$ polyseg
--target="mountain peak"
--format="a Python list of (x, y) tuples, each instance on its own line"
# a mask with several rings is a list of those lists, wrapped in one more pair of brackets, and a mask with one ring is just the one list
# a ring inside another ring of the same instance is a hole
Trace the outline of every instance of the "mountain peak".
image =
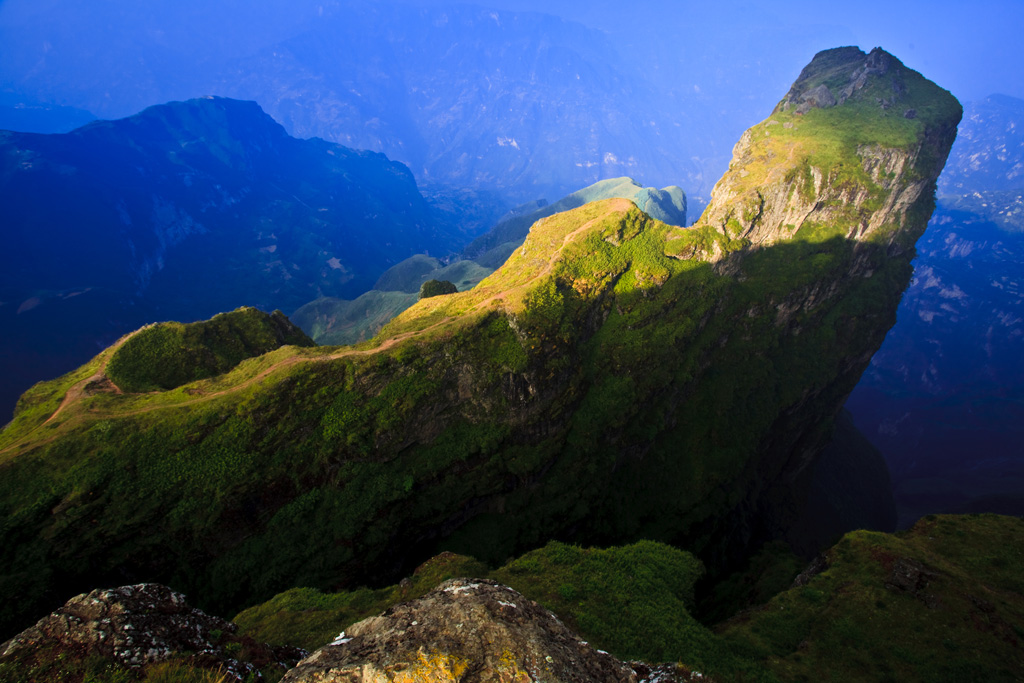
[(956, 98), (878, 47), (867, 55), (857, 48), (847, 47), (817, 53), (767, 120), (747, 130), (735, 147), (729, 169), (713, 189), (711, 202), (697, 224), (711, 227), (732, 243), (707, 252), (714, 260), (743, 246), (769, 244), (800, 237), (822, 239), (827, 235), (857, 240), (900, 241), (907, 250), (925, 225), (904, 236), (900, 228), (910, 224), (908, 211), (928, 198), (954, 139), (963, 112)]
[[(28, 563), (59, 545), (67, 584), (134, 572), (151, 578), (176, 577), (203, 594), (203, 605), (236, 607), (290, 586), (348, 586), (387, 579), (442, 548), (494, 562), (554, 537), (604, 545), (644, 538), (667, 541), (700, 553), (712, 572), (728, 570), (764, 540), (784, 535), (807, 493), (812, 465), (828, 438), (834, 417), (887, 332), (910, 276), (913, 243), (927, 223), (934, 184), (954, 135), (960, 107), (944, 90), (904, 69), (905, 98), (923, 114), (913, 119), (863, 100), (880, 78), (874, 73), (844, 106), (778, 111), (745, 135), (700, 224), (684, 229), (653, 220), (624, 198), (596, 202), (538, 221), (503, 266), (471, 290), (422, 300), (385, 327), (376, 339), (356, 347), (284, 348), (238, 365), (229, 373), (161, 392), (83, 397), (51, 419), (74, 383), (95, 373), (97, 364), (37, 388), (0, 440), (6, 490), (0, 501), (21, 523), (0, 547), (7, 585), (40, 600), (59, 578), (35, 580)], [(848, 84), (852, 66), (845, 57), (836, 70)], [(729, 268), (708, 264), (716, 248)]]
[(136, 114), (122, 119), (92, 122), (73, 131), (69, 135), (93, 141), (109, 140), (110, 144), (119, 145), (130, 137), (141, 149), (163, 151), (172, 143), (180, 149), (178, 154), (185, 158), (197, 153), (215, 156), (227, 165), (245, 167), (252, 163), (254, 154), (278, 149), (292, 140), (284, 128), (261, 109), (257, 102), (210, 96), (182, 101), (177, 101), (151, 106)]

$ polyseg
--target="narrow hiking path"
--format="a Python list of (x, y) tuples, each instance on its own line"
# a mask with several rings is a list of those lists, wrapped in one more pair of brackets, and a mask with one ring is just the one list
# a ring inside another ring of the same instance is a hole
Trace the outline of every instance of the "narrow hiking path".
[(106, 357), (102, 359), (96, 373), (74, 384), (66, 393), (61, 403), (51, 416), (39, 426), (44, 426), (60, 415), (70, 404), (79, 400), (84, 396), (86, 388), (93, 383), (107, 382), (113, 389), (113, 393), (122, 394), (122, 390), (106, 376), (106, 368), (116, 351), (130, 339), (143, 330), (147, 329), (149, 324), (123, 336), (109, 348)]
[[(347, 357), (372, 355), (385, 351), (406, 340), (429, 332), (505, 299), (509, 295), (525, 289), (538, 280), (550, 274), (555, 267), (562, 252), (577, 236), (593, 226), (597, 221), (616, 211), (626, 211), (635, 205), (629, 200), (618, 198), (611, 201), (609, 211), (588, 221), (564, 236), (560, 245), (551, 255), (546, 266), (526, 281), (509, 289), (497, 292), (477, 302), (461, 313), (447, 316), (424, 328), (401, 333), (389, 338), (376, 347), (360, 350), (349, 348), (333, 353), (314, 356), (292, 356), (276, 362), (249, 378), (232, 386), (178, 402), (146, 406), (130, 410), (88, 410), (89, 417), (126, 417), (166, 409), (171, 409), (199, 404), (241, 391), (261, 381), (280, 369), (305, 362), (325, 362)], [(94, 374), (74, 384), (66, 393), (58, 407), (50, 417), (15, 443), (0, 450), (1, 455), (26, 444), (37, 431), (53, 421), (73, 405), (88, 397), (86, 390), (93, 383), (103, 383), (112, 388), (102, 393), (125, 394), (105, 374), (108, 363), (118, 349), (132, 337), (148, 327), (146, 326), (124, 336), (113, 345)], [(46, 439), (35, 442), (38, 447), (58, 438), (56, 434)]]

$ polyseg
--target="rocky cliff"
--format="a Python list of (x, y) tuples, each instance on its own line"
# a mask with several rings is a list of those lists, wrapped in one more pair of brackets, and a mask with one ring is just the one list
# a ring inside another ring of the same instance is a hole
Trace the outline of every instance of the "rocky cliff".
[[(163, 578), (187, 589), (203, 605), (228, 610), (295, 584), (327, 587), (386, 581), (439, 550), (449, 549), (496, 561), (555, 537), (604, 544), (643, 537), (665, 540), (697, 552), (715, 574), (746, 556), (760, 541), (786, 533), (804, 502), (812, 463), (829, 434), (832, 419), (884, 336), (909, 276), (913, 245), (932, 209), (932, 191), (961, 115), (956, 99), (886, 54), (846, 48), (818, 54), (768, 121), (749, 130), (703, 219), (689, 229), (654, 221), (625, 199), (604, 200), (541, 220), (501, 268), (470, 291), (422, 300), (385, 327), (376, 339), (356, 347), (277, 350), (242, 363), (227, 374), (153, 394), (102, 393), (72, 401), (53, 416), (74, 383), (101, 370), (110, 350), (76, 372), (34, 389), (34, 401), (0, 436), (0, 550), (5, 594), (27, 597), (3, 603), (8, 625), (57, 594), (113, 576)], [(836, 93), (834, 106), (802, 108), (805, 93), (823, 86)]]

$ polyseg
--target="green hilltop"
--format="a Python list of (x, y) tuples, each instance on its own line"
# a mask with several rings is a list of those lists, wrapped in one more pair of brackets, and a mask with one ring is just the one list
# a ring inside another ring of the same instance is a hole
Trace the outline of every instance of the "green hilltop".
[(173, 389), (192, 382), (225, 373), (246, 359), (256, 357), (285, 345), (314, 346), (313, 342), (278, 310), (269, 315), (253, 308), (241, 308), (233, 312), (220, 314), (207, 321), (185, 324), (171, 322), (151, 325), (132, 335), (114, 351), (106, 368), (106, 376), (123, 391), (141, 392)]
[(468, 291), (421, 299), (370, 340), (351, 347), (283, 347), (243, 361), (219, 375), (153, 393), (130, 393), (115, 384), (79, 390), (112, 362), (109, 349), (81, 369), (31, 390), (0, 439), (0, 611), (0, 628), (8, 632), (62, 597), (126, 577), (163, 581), (187, 592), (199, 605), (225, 614), (295, 586), (335, 589), (393, 581), (443, 549), (470, 555), (494, 566), (553, 539), (608, 546), (648, 538), (694, 552), (714, 578), (737, 567), (763, 542), (785, 533), (800, 511), (812, 463), (830, 434), (832, 420), (894, 320), (897, 302), (910, 277), (913, 246), (932, 210), (934, 186), (961, 116), (956, 99), (885, 53), (844, 49), (818, 54), (798, 83), (825, 85), (838, 103), (800, 112), (808, 91), (795, 88), (769, 120), (747, 131), (697, 228), (683, 228), (654, 220), (628, 199), (606, 199), (541, 219), (501, 267)]

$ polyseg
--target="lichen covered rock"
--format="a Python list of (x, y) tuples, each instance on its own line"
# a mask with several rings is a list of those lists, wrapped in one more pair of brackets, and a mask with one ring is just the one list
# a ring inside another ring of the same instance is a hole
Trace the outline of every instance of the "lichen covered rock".
[[(241, 639), (231, 637), (238, 630), (234, 624), (191, 607), (182, 595), (163, 585), (148, 583), (96, 590), (74, 597), (57, 610), (0, 646), (0, 663), (35, 673), (39, 659), (63, 659), (71, 661), (58, 680), (76, 673), (75, 661), (104, 660), (114, 666), (140, 671), (151, 665), (173, 659), (199, 669), (214, 669), (233, 680), (261, 680), (260, 672), (252, 662), (238, 660), (228, 650), (241, 651)], [(249, 652), (267, 661), (283, 660), (282, 667), (305, 654), (296, 648), (273, 649), (246, 642)]]
[(592, 683), (638, 681), (634, 669), (584, 642), (549, 611), (515, 591), (492, 581), (475, 579), (451, 579), (419, 600), (397, 605), (380, 615), (356, 623), (330, 644), (305, 659), (282, 679), (289, 683), (335, 683), (419, 681), (512, 682), (539, 681)]

